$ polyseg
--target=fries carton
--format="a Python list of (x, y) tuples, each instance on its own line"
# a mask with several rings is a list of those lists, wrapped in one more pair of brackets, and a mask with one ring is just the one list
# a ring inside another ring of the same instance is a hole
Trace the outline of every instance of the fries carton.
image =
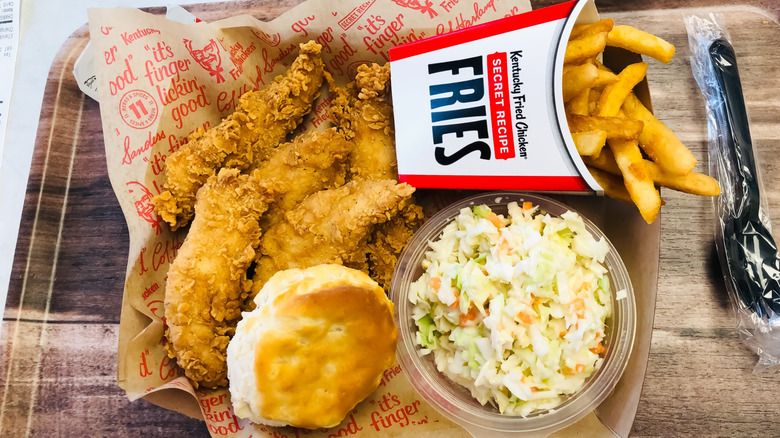
[(499, 189), (569, 192), (601, 192), (601, 188), (588, 171), (578, 154), (567, 125), (562, 94), (562, 71), (569, 33), (576, 22), (596, 22), (597, 14), (592, 1), (571, 1), (399, 46), (390, 50), (391, 73), (399, 179), (419, 188)]

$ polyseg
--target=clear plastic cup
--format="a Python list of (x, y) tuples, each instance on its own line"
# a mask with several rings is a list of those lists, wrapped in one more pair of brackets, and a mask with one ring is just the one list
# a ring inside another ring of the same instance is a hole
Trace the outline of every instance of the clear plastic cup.
[[(463, 199), (438, 212), (417, 231), (399, 258), (391, 286), (391, 297), (396, 307), (396, 323), (399, 329), (398, 358), (410, 381), (423, 398), (442, 414), (462, 426), (476, 437), (503, 437), (522, 433), (526, 436), (545, 436), (574, 423), (592, 411), (611, 393), (625, 369), (634, 343), (636, 320), (635, 297), (628, 273), (614, 246), (608, 241), (610, 250), (605, 260), (612, 291), (613, 315), (608, 319), (604, 342), (606, 352), (601, 367), (587, 379), (583, 387), (553, 409), (533, 413), (526, 417), (503, 414), (491, 405), (481, 405), (466, 388), (450, 380), (436, 369), (432, 355), (420, 356), (415, 340), (416, 326), (412, 318), (412, 305), (408, 299), (409, 287), (423, 274), (422, 263), (429, 242), (438, 239), (444, 227), (454, 219), (462, 208), (477, 205), (488, 205), (495, 213), (507, 215), (507, 204), (513, 201), (520, 203), (527, 201), (540, 206), (541, 210), (555, 217), (574, 210), (559, 202), (543, 196), (514, 192), (491, 192)], [(602, 232), (581, 214), (588, 231), (596, 238), (606, 238)], [(625, 297), (617, 300), (616, 291), (626, 291)]]

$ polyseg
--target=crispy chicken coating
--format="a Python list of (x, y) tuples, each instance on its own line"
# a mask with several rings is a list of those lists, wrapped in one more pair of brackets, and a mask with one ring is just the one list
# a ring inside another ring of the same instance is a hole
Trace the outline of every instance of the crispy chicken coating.
[[(346, 88), (336, 89), (337, 94), (331, 112), (334, 122), (344, 134), (353, 140), (355, 144), (354, 150), (350, 156), (350, 175), (352, 179), (398, 179), (393, 126), (393, 117), (389, 91), (389, 81), (390, 73), (389, 64), (360, 65), (354, 82)], [(422, 209), (412, 201), (400, 214), (378, 226), (362, 251), (368, 255), (367, 263), (371, 277), (389, 291), (392, 276), (398, 257), (423, 219)]]
[(253, 278), (252, 295), (256, 294), (267, 280), (279, 270), (291, 268), (305, 268), (325, 263), (345, 264), (352, 267), (365, 264), (366, 255), (363, 250), (375, 225), (385, 222), (407, 206), (414, 188), (406, 184), (398, 184), (392, 180), (354, 180), (341, 187), (318, 192), (308, 197), (294, 209), (287, 213), (284, 220), (278, 223), (266, 232), (261, 240), (260, 250), (261, 254)]
[(237, 169), (222, 169), (217, 175), (211, 176), (198, 192), (193, 223), (185, 240), (169, 269), (165, 294), (166, 348), (170, 357), (175, 358), (195, 387), (201, 386), (211, 388), (227, 385), (225, 356), (228, 342), (240, 317), (240, 307), (251, 285), (246, 276), (246, 271), (255, 256), (260, 237), (259, 218), (266, 210), (274, 195), (260, 182), (256, 171), (251, 175), (241, 175)]
[(409, 204), (386, 222), (378, 225), (367, 243), (366, 248), (370, 276), (386, 290), (390, 291), (391, 281), (399, 255), (411, 239), (414, 232), (422, 222), (424, 217), (422, 207), (413, 203), (413, 198)]
[(362, 178), (378, 180), (385, 179), (398, 179), (394, 137), (391, 99), (389, 87), (390, 70), (389, 65), (365, 64), (359, 67), (355, 80), (346, 88), (337, 88), (331, 111), (332, 118), (344, 135), (353, 139), (355, 146), (349, 161), (350, 171), (352, 178)]
[(308, 196), (323, 189), (333, 188), (345, 185), (346, 169), (345, 161), (353, 146), (334, 127), (322, 132), (313, 131), (300, 135), (290, 142), (280, 146), (257, 168), (263, 180), (271, 186), (277, 197), (266, 214), (261, 217), (261, 230), (266, 230), (283, 219), (286, 212), (291, 210)]
[(274, 81), (261, 90), (246, 93), (241, 97), (237, 110), (215, 127), (206, 131), (200, 130), (192, 134), (188, 142), (166, 160), (163, 191), (153, 199), (157, 212), (174, 230), (185, 225), (191, 220), (197, 191), (221, 166), (247, 168), (254, 163), (261, 160), (301, 123), (303, 116), (310, 111), (314, 100), (318, 97), (324, 76), (324, 66), (320, 57), (321, 45), (311, 41), (301, 45), (299, 55), (285, 75), (277, 76)]

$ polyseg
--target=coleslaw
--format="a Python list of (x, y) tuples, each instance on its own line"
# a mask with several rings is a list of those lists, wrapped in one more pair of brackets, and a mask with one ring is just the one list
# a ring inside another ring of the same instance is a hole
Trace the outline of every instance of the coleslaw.
[(613, 313), (609, 280), (604, 262), (610, 246), (605, 239), (595, 239), (586, 229), (581, 216), (569, 211), (556, 218), (544, 213), (527, 201), (522, 206), (514, 202), (508, 205), (508, 217), (496, 214), (484, 205), (461, 209), (459, 215), (445, 227), (437, 241), (430, 242), (423, 263), (424, 273), (410, 286), (409, 299), (414, 306), (412, 314), (417, 327), (416, 340), (422, 354), (432, 354), (438, 370), (455, 382), (466, 387), (481, 404), (493, 404), (504, 414), (526, 416), (537, 411), (552, 409), (583, 387), (587, 378), (604, 363), (606, 319)]

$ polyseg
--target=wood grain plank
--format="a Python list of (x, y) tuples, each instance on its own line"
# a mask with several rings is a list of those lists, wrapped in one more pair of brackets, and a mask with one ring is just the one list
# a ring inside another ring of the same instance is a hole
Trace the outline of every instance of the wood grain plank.
[[(1, 436), (25, 436), (19, 432), (28, 430), (27, 420), (29, 416), (34, 420), (29, 426), (30, 436), (72, 436), (97, 437), (132, 436), (180, 436), (203, 437), (209, 436), (205, 423), (159, 407), (142, 400), (130, 402), (122, 389), (116, 385), (118, 324), (69, 324), (50, 322), (45, 325), (37, 322), (19, 322), (18, 330), (22, 337), (16, 341), (19, 347), (43, 340), (39, 355), (16, 358), (13, 362), (13, 388), (7, 392), (0, 430)], [(17, 322), (3, 324), (3, 330), (15, 331)], [(4, 385), (5, 373), (0, 376), (0, 385)], [(6, 351), (0, 351), (5, 358)]]

